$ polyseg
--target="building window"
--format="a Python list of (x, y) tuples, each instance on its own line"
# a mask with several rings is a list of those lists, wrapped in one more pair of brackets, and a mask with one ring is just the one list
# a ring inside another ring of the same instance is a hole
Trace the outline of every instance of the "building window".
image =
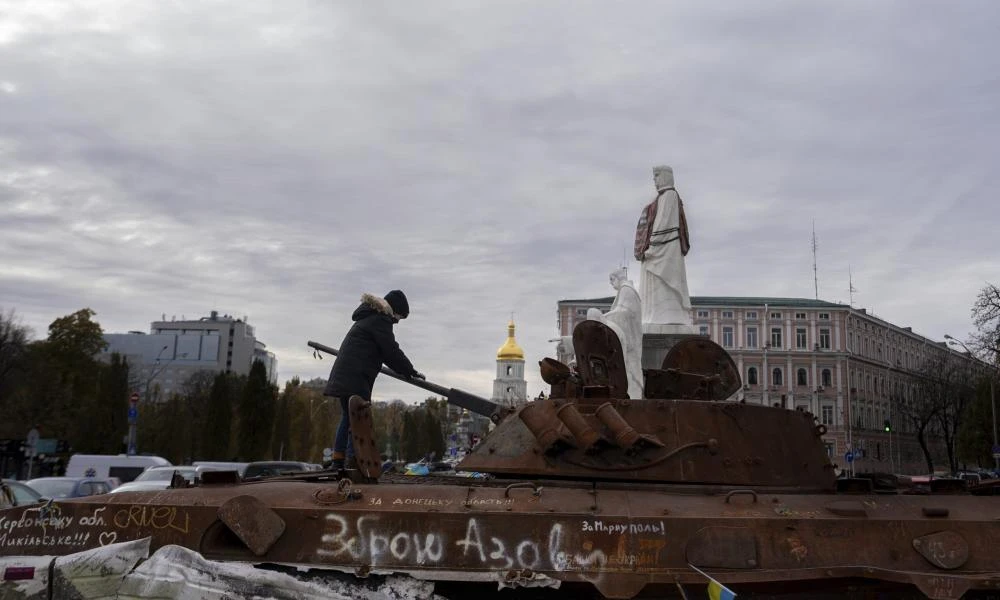
[(833, 425), (833, 405), (823, 405), (821, 408), (821, 423), (824, 425)]
[(795, 319), (798, 320), (806, 320), (807, 316), (805, 312), (796, 312), (795, 315)]
[(780, 319), (783, 313), (779, 312), (771, 312), (770, 314), (770, 318), (773, 319)]
[(513, 374), (513, 367), (511, 366), (507, 366), (506, 369), (506, 375), (508, 375), (509, 376)]
[(796, 328), (796, 348), (801, 349), (807, 349), (807, 332), (805, 328)]
[(747, 371), (747, 385), (758, 385), (758, 372), (756, 367), (749, 367)]
[(697, 313), (697, 318), (708, 318), (709, 316), (709, 311), (707, 310), (698, 310)]
[(808, 377), (807, 372), (805, 368), (798, 368), (797, 371), (797, 385), (802, 386), (808, 386)]
[(709, 329), (708, 325), (700, 325), (699, 328), (699, 334), (703, 336), (709, 336)]
[(830, 320), (830, 313), (819, 313), (817, 317), (821, 320)]
[(770, 345), (775, 348), (781, 348), (782, 344), (782, 331), (780, 327), (776, 327), (771, 329), (771, 334)]
[(823, 387), (832, 387), (832, 374), (830, 369), (823, 369), (821, 373), (821, 379)]
[(758, 348), (757, 327), (748, 327), (746, 331), (746, 344), (747, 348)]
[(734, 345), (734, 331), (733, 327), (723, 327), (722, 334), (722, 342), (723, 347), (728, 348), (732, 348)]
[(725, 319), (730, 319), (734, 318), (734, 314), (733, 311), (722, 311), (722, 318)]
[(782, 371), (780, 368), (774, 368), (772, 371), (772, 386), (781, 386), (783, 382)]
[(745, 314), (745, 318), (749, 320), (756, 320), (758, 317), (758, 313), (755, 311), (747, 311)]
[(576, 316), (581, 317), (586, 317), (587, 313), (587, 309), (583, 308), (580, 308), (576, 309)]
[(830, 341), (830, 330), (826, 328), (820, 329), (819, 336), (819, 347), (822, 349), (830, 349), (831, 346)]

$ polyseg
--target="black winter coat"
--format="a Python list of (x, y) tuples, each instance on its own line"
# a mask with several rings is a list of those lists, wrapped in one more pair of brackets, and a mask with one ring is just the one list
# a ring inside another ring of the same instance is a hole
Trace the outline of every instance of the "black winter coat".
[(341, 344), (323, 395), (345, 398), (356, 394), (370, 401), (373, 385), (383, 363), (394, 371), (405, 376), (414, 376), (417, 372), (396, 341), (393, 332), (394, 320), (391, 309), (385, 300), (370, 294), (363, 294), (361, 303), (352, 315), (353, 325), (346, 335)]

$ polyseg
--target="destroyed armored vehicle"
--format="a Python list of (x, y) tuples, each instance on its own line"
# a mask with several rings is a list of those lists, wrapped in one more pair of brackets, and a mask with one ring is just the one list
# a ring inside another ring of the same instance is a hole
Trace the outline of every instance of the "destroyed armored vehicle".
[[(660, 368), (645, 370), (645, 398), (628, 398), (621, 348), (616, 335), (601, 322), (587, 321), (575, 328), (576, 369), (547, 358), (539, 365), (552, 393), (516, 409), (504, 409), (485, 399), (420, 380), (407, 380), (471, 411), (490, 416), (496, 427), (457, 467), (491, 475), (483, 479), (382, 475), (367, 401), (355, 397), (349, 402), (359, 469), (352, 473), (311, 472), (248, 483), (226, 472), (206, 473), (198, 487), (179, 480), (171, 490), (119, 494), (0, 510), (0, 558), (52, 560), (51, 578), (64, 577), (66, 557), (89, 549), (144, 543), (153, 556), (121, 576), (123, 590), (141, 573), (147, 583), (156, 578), (142, 568), (160, 554), (193, 556), (222, 568), (265, 564), (270, 572), (300, 582), (311, 574), (337, 572), (361, 579), (400, 575), (435, 587), (438, 594), (466, 597), (470, 590), (527, 587), (536, 595), (568, 593), (571, 598), (703, 597), (708, 575), (737, 593), (775, 597), (923, 597), (954, 600), (968, 593), (1000, 593), (1000, 503), (994, 497), (969, 495), (961, 486), (931, 486), (930, 493), (910, 494), (890, 477), (839, 478), (821, 439), (826, 429), (809, 413), (730, 400), (742, 384), (730, 355), (703, 336), (681, 340), (669, 350)], [(335, 353), (335, 349), (309, 342), (317, 351)]]

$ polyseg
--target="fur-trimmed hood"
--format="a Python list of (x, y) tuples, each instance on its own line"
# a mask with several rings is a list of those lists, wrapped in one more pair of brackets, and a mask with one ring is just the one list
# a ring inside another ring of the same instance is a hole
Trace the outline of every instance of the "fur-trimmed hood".
[(399, 321), (402, 317), (394, 313), (388, 302), (384, 299), (373, 294), (365, 293), (361, 297), (361, 303), (352, 315), (352, 320), (357, 321), (368, 316), (373, 312), (383, 314), (389, 317), (395, 321)]

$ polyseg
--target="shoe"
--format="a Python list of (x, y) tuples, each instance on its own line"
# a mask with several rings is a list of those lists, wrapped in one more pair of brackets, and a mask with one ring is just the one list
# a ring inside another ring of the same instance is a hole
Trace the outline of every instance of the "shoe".
[(345, 463), (343, 468), (350, 470), (355, 470), (358, 468), (357, 461), (355, 457), (348, 457)]
[(333, 459), (330, 464), (330, 470), (335, 471), (343, 471), (345, 467), (345, 461), (342, 459)]

